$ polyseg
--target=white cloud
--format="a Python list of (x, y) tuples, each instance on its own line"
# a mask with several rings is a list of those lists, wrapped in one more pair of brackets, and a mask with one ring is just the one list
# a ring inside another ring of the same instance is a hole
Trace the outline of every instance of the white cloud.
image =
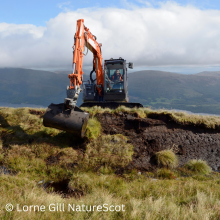
[[(37, 27), (31, 24), (21, 25), (0, 23), (0, 67), (52, 68), (71, 68), (73, 39), (75, 32), (77, 19), (84, 18), (85, 24), (93, 34), (97, 36), (97, 41), (103, 45), (102, 50), (104, 59), (123, 57), (128, 61), (134, 62), (135, 67), (172, 65), (173, 66), (187, 66), (220, 65), (220, 11), (216, 10), (201, 10), (195, 7), (189, 5), (184, 7), (172, 2), (162, 3), (160, 8), (151, 8), (153, 7), (127, 9), (107, 8), (90, 8), (62, 13), (48, 21), (46, 27)], [(84, 58), (84, 67), (92, 63), (92, 53)]]
[(68, 6), (72, 3), (69, 1), (65, 2), (64, 2), (57, 4), (57, 7), (65, 11), (66, 11), (70, 10), (66, 7)]
[(43, 37), (44, 30), (47, 28), (43, 27), (37, 27), (34, 25), (30, 24), (26, 24), (20, 25), (4, 23), (0, 23), (0, 35), (2, 39), (6, 38), (10, 36), (15, 35), (22, 36), (22, 34), (25, 38), (25, 36), (30, 34), (35, 39)]
[(152, 7), (152, 4), (148, 1), (142, 0), (138, 0), (136, 1), (148, 7)]

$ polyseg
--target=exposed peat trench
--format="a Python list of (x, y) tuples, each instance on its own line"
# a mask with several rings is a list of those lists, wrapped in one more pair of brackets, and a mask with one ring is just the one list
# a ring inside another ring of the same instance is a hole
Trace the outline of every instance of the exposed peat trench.
[(130, 165), (130, 168), (136, 168), (142, 170), (153, 170), (155, 166), (154, 154), (161, 150), (173, 148), (174, 152), (178, 155), (180, 166), (184, 164), (191, 159), (201, 159), (206, 161), (212, 168), (212, 169), (217, 171), (220, 167), (220, 130), (208, 129), (201, 125), (200, 126), (190, 125), (184, 125), (178, 124), (168, 115), (151, 114), (149, 117), (144, 119), (124, 113), (116, 114), (103, 113), (96, 115), (102, 126), (104, 134), (122, 134), (128, 137), (129, 141), (134, 147), (134, 152), (133, 159)]
[(79, 198), (84, 195), (84, 192), (81, 190), (74, 188), (69, 187), (69, 179), (65, 179), (57, 182), (45, 183), (43, 184), (43, 188), (45, 188), (48, 192), (48, 189), (52, 188), (55, 193), (59, 194), (64, 198), (74, 197)]

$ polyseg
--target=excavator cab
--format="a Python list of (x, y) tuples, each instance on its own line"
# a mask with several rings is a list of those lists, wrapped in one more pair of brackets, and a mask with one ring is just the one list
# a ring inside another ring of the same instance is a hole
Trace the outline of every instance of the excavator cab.
[[(87, 83), (83, 85), (83, 104), (79, 107), (88, 107), (99, 106), (103, 108), (107, 108), (114, 109), (122, 105), (131, 108), (138, 107), (136, 108), (143, 107), (143, 105), (139, 103), (133, 103), (129, 102), (128, 90), (127, 71), (127, 64), (125, 60), (120, 57), (119, 59), (113, 59), (113, 58), (104, 61), (103, 80), (104, 84), (102, 88), (102, 96), (100, 96), (97, 90), (97, 86), (91, 75), (90, 76), (91, 82)], [(128, 63), (128, 67), (133, 69), (133, 63)]]
[[(110, 101), (111, 102), (128, 102), (128, 90), (127, 75), (126, 60), (119, 58), (120, 59), (115, 59), (105, 60), (104, 63), (103, 80), (104, 84), (102, 87), (102, 96), (100, 96), (97, 89), (97, 85), (94, 79), (93, 81), (91, 74), (90, 76), (91, 80), (92, 81), (83, 85), (83, 103), (80, 107), (91, 107), (95, 105), (101, 106), (108, 105)], [(110, 107), (111, 109), (111, 106), (107, 106)]]
[(105, 60), (104, 69), (104, 96), (104, 100), (107, 101), (122, 101), (128, 102), (127, 75), (126, 60), (125, 60), (121, 58), (119, 59), (115, 59)]

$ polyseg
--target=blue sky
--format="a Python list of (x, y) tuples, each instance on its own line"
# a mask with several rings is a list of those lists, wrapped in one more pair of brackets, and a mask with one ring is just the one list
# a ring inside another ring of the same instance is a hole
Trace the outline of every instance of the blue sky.
[[(18, 24), (33, 24), (37, 26), (45, 26), (47, 21), (52, 18), (56, 17), (60, 12), (64, 12), (67, 10), (76, 10), (82, 8), (94, 7), (101, 8), (113, 7), (120, 8), (128, 8), (132, 5), (139, 7), (152, 7), (156, 8), (160, 7), (160, 3), (168, 2), (164, 0), (156, 1), (158, 0), (150, 0), (146, 1), (142, 0), (133, 0), (128, 1), (124, 0), (113, 0), (109, 1), (97, 0), (71, 0), (67, 1), (53, 0), (6, 0), (0, 2), (0, 23), (2, 22)], [(220, 0), (178, 0), (172, 1), (184, 6), (190, 4), (203, 10), (208, 9), (215, 9), (220, 10)]]

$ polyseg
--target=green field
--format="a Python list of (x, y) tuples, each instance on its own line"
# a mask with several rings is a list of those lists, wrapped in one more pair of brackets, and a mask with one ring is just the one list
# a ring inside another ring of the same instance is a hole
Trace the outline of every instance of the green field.
[[(117, 174), (117, 170), (124, 167), (130, 162), (133, 151), (133, 147), (126, 142), (126, 137), (119, 135), (103, 135), (98, 121), (91, 115), (86, 137), (82, 142), (76, 142), (70, 134), (50, 128), (45, 128), (42, 124), (42, 115), (45, 109), (26, 109), (0, 108), (0, 164), (12, 172), (11, 174), (0, 174), (0, 219), (7, 219), (176, 219), (220, 219), (220, 174), (216, 172), (201, 174), (186, 169), (186, 167), (165, 169), (158, 168), (154, 173), (135, 170), (128, 170), (121, 174)], [(207, 117), (193, 116), (189, 119), (185, 113), (174, 113), (173, 116), (182, 123), (189, 121), (196, 124), (205, 123), (209, 128), (219, 124), (219, 119), (215, 117)], [(49, 185), (45, 188), (45, 183), (49, 184), (53, 182), (58, 183), (68, 181), (68, 187), (72, 190), (70, 196), (64, 196), (55, 191), (55, 188)], [(143, 109), (138, 112), (141, 117), (145, 117), (153, 110)], [(11, 212), (6, 211), (5, 206), (10, 203), (15, 207)], [(94, 113), (102, 110), (92, 109)], [(75, 204), (75, 211), (72, 210)], [(133, 112), (138, 110), (129, 110)], [(120, 109), (116, 111), (124, 111)]]

